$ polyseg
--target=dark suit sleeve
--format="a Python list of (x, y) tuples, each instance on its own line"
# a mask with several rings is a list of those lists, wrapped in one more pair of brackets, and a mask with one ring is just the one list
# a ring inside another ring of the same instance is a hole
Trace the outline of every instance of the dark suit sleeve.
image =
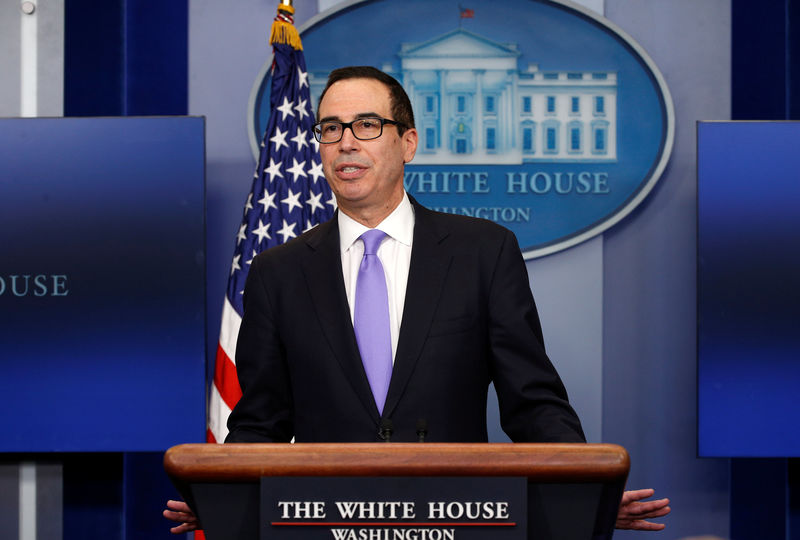
[(237, 372), (242, 392), (242, 397), (230, 415), (228, 422), (229, 433), (225, 442), (289, 442), (293, 435), (293, 404), (285, 351), (277, 330), (277, 323), (269, 292), (270, 276), (270, 259), (260, 255), (254, 259), (247, 278), (244, 295), (244, 313), (237, 342), (236, 355)]
[(569, 404), (565, 387), (545, 352), (540, 322), (529, 284), (527, 272), (515, 236), (507, 230), (492, 275), (489, 294), (489, 334), (492, 362), (492, 374), (499, 401), (502, 428), (514, 442), (585, 442), (585, 438), (577, 415)]

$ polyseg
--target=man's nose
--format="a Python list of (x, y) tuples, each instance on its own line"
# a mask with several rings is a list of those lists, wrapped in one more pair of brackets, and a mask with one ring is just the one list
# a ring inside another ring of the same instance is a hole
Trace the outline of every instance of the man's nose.
[(339, 143), (341, 151), (351, 151), (357, 149), (360, 141), (356, 138), (352, 130), (352, 126), (348, 126), (343, 129), (342, 137)]

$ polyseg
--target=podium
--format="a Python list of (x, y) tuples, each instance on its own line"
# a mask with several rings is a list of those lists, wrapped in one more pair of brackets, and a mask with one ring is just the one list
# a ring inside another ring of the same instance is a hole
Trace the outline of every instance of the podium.
[(622, 446), (606, 444), (452, 443), (336, 443), (315, 444), (299, 443), (295, 444), (186, 444), (169, 448), (164, 459), (165, 469), (181, 494), (198, 515), (209, 540), (240, 539), (254, 540), (259, 538), (260, 482), (262, 477), (521, 477), (527, 479), (527, 539), (598, 540), (612, 537), (615, 519), (629, 469), (629, 456)]

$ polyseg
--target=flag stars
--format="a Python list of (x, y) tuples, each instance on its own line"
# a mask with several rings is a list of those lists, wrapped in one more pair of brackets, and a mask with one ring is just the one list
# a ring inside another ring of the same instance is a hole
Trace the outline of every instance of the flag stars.
[(281, 200), (282, 203), (287, 205), (287, 213), (291, 213), (295, 207), (298, 208), (302, 208), (302, 204), (298, 200), (301, 194), (299, 191), (295, 193), (289, 188), (287, 197)]
[(307, 205), (310, 206), (310, 211), (312, 213), (318, 209), (324, 209), (324, 205), (320, 201), (322, 195), (321, 191), (320, 193), (312, 194), (309, 196), (306, 202)]
[(302, 70), (299, 66), (298, 69), (298, 88), (301, 89), (305, 86), (306, 87), (308, 87), (308, 76), (307, 72), (302, 71)]
[(259, 220), (259, 227), (253, 230), (253, 234), (258, 235), (259, 243), (264, 241), (264, 239), (271, 239), (269, 232), (270, 223), (263, 224), (263, 220)]
[(298, 163), (297, 159), (293, 157), (292, 160), (294, 165), (286, 171), (293, 175), (293, 181), (297, 181), (298, 177), (307, 177), (305, 170), (305, 161), (300, 162)]
[(313, 145), (315, 155), (319, 153), (319, 143), (316, 139), (316, 138), (312, 136), (308, 141), (311, 145)]
[(282, 229), (278, 231), (278, 234), (282, 235), (284, 244), (289, 238), (297, 237), (294, 231), (296, 224), (291, 222), (291, 224), (287, 223), (285, 219), (281, 221), (284, 223)]
[(238, 254), (236, 255), (235, 255), (232, 262), (231, 271), (231, 275), (233, 275), (237, 270), (241, 270), (239, 263), (241, 256), (242, 255)]
[(246, 215), (249, 210), (253, 209), (252, 200), (253, 196), (252, 191), (248, 196), (244, 209), (244, 215)]
[(292, 108), (294, 104), (288, 100), (286, 96), (283, 97), (283, 103), (276, 109), (282, 113), (282, 121), (285, 121), (287, 116), (294, 116), (294, 112), (292, 112)]
[(305, 99), (301, 99), (297, 104), (295, 104), (294, 108), (298, 115), (299, 116), (298, 121), (301, 122), (306, 116), (310, 116), (307, 109), (308, 107), (308, 101)]
[(264, 169), (264, 173), (268, 175), (271, 183), (275, 177), (284, 178), (281, 171), (281, 167), (282, 163), (280, 161), (276, 163), (271, 157), (270, 160), (270, 165)]
[(247, 223), (242, 223), (236, 237), (237, 239), (237, 245), (239, 245), (242, 241), (246, 239), (246, 235)]
[(312, 161), (312, 165), (308, 173), (312, 178), (315, 185), (319, 178), (324, 178), (324, 175), (321, 162), (317, 163)]
[(279, 127), (275, 127), (275, 134), (269, 140), (274, 143), (276, 152), (280, 151), (280, 148), (283, 146), (289, 147), (285, 140), (287, 133), (282, 131)]
[(265, 188), (263, 196), (258, 202), (263, 206), (263, 213), (267, 213), (271, 207), (277, 209), (277, 205), (273, 202), (276, 195), (276, 192), (270, 192)]
[(250, 259), (246, 261), (247, 266), (248, 265), (251, 265), (254, 258), (258, 255), (258, 251), (254, 249), (252, 251), (252, 255)]
[(337, 204), (336, 202), (335, 195), (331, 194), (331, 197), (326, 202), (328, 205), (335, 209), (337, 208)]
[(297, 134), (291, 139), (297, 146), (297, 152), (301, 151), (304, 146), (308, 146), (307, 138), (307, 131), (303, 130), (298, 126), (297, 130)]

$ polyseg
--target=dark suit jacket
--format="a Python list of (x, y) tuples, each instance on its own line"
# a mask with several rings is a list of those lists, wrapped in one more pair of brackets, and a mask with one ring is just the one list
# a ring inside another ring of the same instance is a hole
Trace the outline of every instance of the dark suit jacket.
[[(545, 354), (540, 324), (518, 244), (512, 232), (488, 221), (433, 212), (412, 201), (416, 214), (407, 292), (393, 371), (383, 416), (393, 421), (393, 441), (415, 441), (418, 419), (427, 421), (429, 442), (486, 442), (486, 405), (488, 384), (494, 381), (499, 400), (502, 428), (516, 442), (583, 442), (584, 438), (578, 418), (570, 406), (562, 382)], [(360, 358), (349, 311), (341, 269), (338, 226), (336, 217), (297, 238), (263, 253), (253, 260), (246, 284), (243, 319), (237, 345), (236, 363), (243, 396), (229, 418), (227, 442), (282, 442), (295, 437), (297, 442), (378, 442), (380, 419)]]

